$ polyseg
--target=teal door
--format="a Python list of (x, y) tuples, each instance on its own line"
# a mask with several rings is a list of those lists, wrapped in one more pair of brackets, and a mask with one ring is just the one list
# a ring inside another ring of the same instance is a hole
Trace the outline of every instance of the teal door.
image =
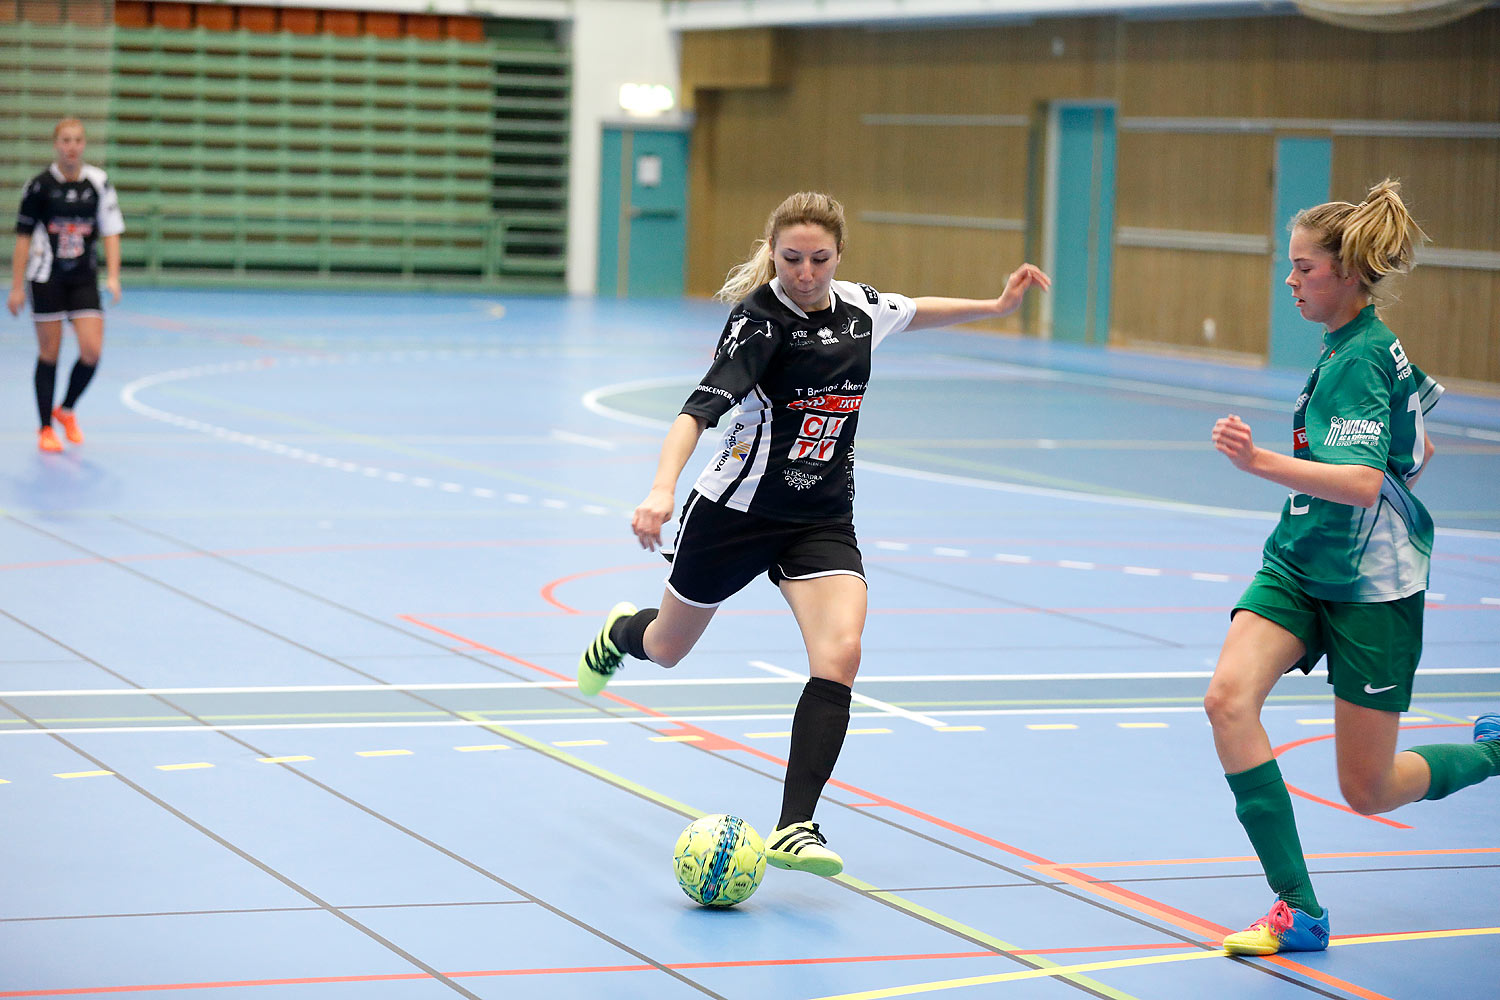
[(1302, 318), (1284, 281), (1291, 269), (1286, 247), (1290, 236), (1287, 226), (1299, 210), (1328, 202), (1331, 188), (1331, 140), (1319, 138), (1278, 138), (1276, 145), (1275, 173), (1271, 238), (1271, 292), (1268, 361), (1271, 366), (1307, 370), (1315, 364), (1321, 349), (1321, 329)]
[(1108, 343), (1109, 329), (1116, 162), (1116, 115), (1113, 105), (1067, 105), (1054, 108), (1052, 152), (1052, 248), (1052, 337), (1060, 341), (1097, 344)]
[(688, 135), (685, 130), (605, 125), (602, 138), (600, 218), (597, 293), (602, 296), (629, 297), (680, 297), (684, 290), (686, 228)]

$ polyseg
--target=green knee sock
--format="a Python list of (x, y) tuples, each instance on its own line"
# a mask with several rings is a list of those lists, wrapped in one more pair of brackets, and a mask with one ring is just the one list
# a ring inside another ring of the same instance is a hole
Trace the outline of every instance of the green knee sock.
[(1436, 800), (1500, 773), (1500, 752), (1486, 743), (1454, 744), (1429, 745), (1411, 748), (1411, 752), (1418, 754), (1427, 762), (1431, 773), (1431, 780), (1425, 799)]
[(1280, 899), (1316, 918), (1324, 912), (1316, 899), (1300, 844), (1290, 797), (1276, 761), (1273, 759), (1246, 771), (1225, 775), (1236, 801), (1236, 814), (1245, 830), (1262, 865), (1269, 885)]

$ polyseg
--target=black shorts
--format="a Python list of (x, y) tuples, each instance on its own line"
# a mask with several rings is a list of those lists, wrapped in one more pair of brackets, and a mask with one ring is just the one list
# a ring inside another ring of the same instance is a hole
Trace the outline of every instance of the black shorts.
[(852, 575), (864, 580), (862, 559), (852, 521), (794, 522), (774, 519), (726, 508), (693, 491), (684, 505), (674, 553), (668, 555), (673, 565), (666, 584), (671, 592), (683, 602), (700, 607), (716, 607), (764, 571), (777, 586), (784, 580), (808, 579), (825, 576)]
[(57, 321), (82, 317), (103, 315), (96, 275), (92, 275), (80, 280), (65, 280), (57, 278), (42, 283), (30, 282), (32, 317), (34, 321)]

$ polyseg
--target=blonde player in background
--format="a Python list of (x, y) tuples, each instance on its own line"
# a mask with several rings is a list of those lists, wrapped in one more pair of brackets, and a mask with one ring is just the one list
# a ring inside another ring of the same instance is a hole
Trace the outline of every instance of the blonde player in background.
[[(86, 140), (83, 124), (75, 118), (62, 119), (54, 129), (55, 162), (26, 185), (17, 218), (10, 293), (7, 304), (11, 315), (18, 315), (27, 298), (27, 281), (38, 345), (34, 383), (40, 426), (37, 443), (42, 452), (61, 452), (64, 448), (52, 426), (55, 419), (70, 442), (79, 445), (85, 440), (72, 411), (94, 375), (101, 356), (104, 323), (98, 286), (96, 244), (102, 237), (106, 259), (106, 281), (113, 303), (121, 299), (119, 237), (125, 228), (115, 192), (103, 171), (82, 161)], [(64, 319), (71, 322), (80, 348), (61, 406), (54, 406), (56, 374)]]

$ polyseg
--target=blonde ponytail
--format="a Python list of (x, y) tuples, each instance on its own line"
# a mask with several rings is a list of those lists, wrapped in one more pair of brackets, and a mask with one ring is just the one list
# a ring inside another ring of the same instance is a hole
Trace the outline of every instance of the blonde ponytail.
[(723, 285), (714, 297), (724, 302), (737, 303), (755, 289), (771, 280), (775, 275), (775, 263), (772, 256), (777, 238), (781, 231), (791, 226), (806, 224), (820, 226), (834, 238), (836, 251), (841, 254), (844, 248), (846, 223), (843, 206), (829, 195), (817, 192), (799, 192), (786, 198), (768, 218), (762, 239), (757, 241), (750, 256), (730, 270)]
[(1357, 275), (1364, 291), (1372, 296), (1378, 305), (1389, 304), (1395, 297), (1383, 282), (1389, 275), (1406, 275), (1415, 265), (1415, 250), (1429, 238), (1414, 220), (1401, 198), (1399, 181), (1387, 178), (1370, 189), (1364, 201), (1358, 206), (1343, 202), (1326, 203), (1301, 212), (1293, 219), (1292, 228), (1303, 228), (1315, 234), (1319, 246), (1337, 260), (1343, 273)]
[(757, 287), (770, 281), (775, 273), (770, 240), (757, 240), (750, 256), (730, 270), (723, 285), (714, 296), (717, 300), (736, 304)]

